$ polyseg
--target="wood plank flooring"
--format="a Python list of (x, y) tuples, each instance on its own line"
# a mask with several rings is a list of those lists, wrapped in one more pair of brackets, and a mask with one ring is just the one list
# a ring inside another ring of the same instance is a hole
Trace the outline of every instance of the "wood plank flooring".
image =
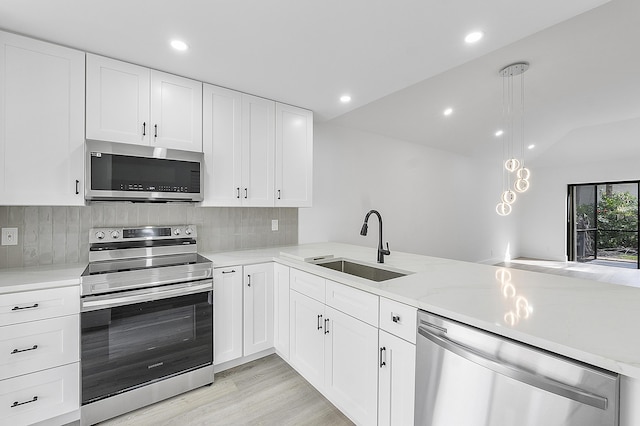
[(143, 425), (165, 426), (208, 425), (353, 425), (353, 423), (328, 401), (292, 368), (277, 355), (273, 354), (255, 361), (216, 374), (214, 383), (210, 386), (206, 386), (101, 423), (100, 426)]
[(512, 268), (521, 269), (544, 273), (573, 277), (636, 287), (640, 287), (640, 270), (620, 267), (607, 266), (592, 262), (587, 263), (569, 262), (550, 261), (526, 258), (519, 258), (506, 262), (496, 264), (496, 266), (504, 266)]

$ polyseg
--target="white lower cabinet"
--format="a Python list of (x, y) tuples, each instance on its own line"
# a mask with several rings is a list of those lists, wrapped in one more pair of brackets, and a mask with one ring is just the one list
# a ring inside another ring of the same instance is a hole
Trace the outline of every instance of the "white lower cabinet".
[(264, 264), (247, 265), (243, 267), (244, 283), (243, 287), (244, 301), (244, 322), (243, 326), (244, 344), (243, 355), (247, 356), (274, 347), (274, 330), (273, 263), (262, 263)]
[(242, 357), (243, 351), (243, 281), (242, 266), (231, 267), (214, 269), (214, 365), (216, 365)]
[(290, 278), (290, 268), (275, 262), (274, 267), (274, 346), (278, 354), (285, 360), (289, 360), (289, 328), (290, 320), (289, 316)]
[(45, 421), (79, 409), (80, 388), (79, 363), (70, 364), (4, 380), (0, 384), (0, 418), (3, 424), (10, 425), (25, 425)]
[(290, 364), (308, 381), (317, 388), (321, 390), (324, 384), (324, 314), (325, 304), (293, 290), (290, 293)]
[(380, 363), (378, 391), (379, 396), (378, 407), (378, 426), (390, 425), (395, 426), (414, 425), (415, 373), (416, 346), (383, 330), (379, 330)]
[(378, 329), (337, 310), (327, 306), (325, 312), (327, 319), (325, 331), (325, 362), (324, 387), (326, 396), (357, 424), (366, 425), (375, 425), (377, 421), (378, 347)]
[[(292, 269), (292, 289), (290, 293), (290, 364), (346, 415), (358, 424), (373, 425), (377, 424), (378, 372), (378, 328), (352, 316), (347, 308), (344, 312), (322, 302), (333, 303), (335, 294), (349, 294), (347, 305), (370, 304), (377, 325), (378, 296), (374, 296), (375, 301), (370, 299), (371, 294), (337, 283), (320, 278), (312, 280), (303, 273), (306, 282), (314, 282), (313, 286), (299, 286), (297, 278), (299, 271), (294, 274)], [(317, 301), (319, 288), (326, 288), (328, 296)], [(314, 298), (293, 289), (296, 288), (304, 292), (308, 290)]]
[(79, 286), (66, 287), (5, 294), (0, 297), (0, 364), (0, 423), (10, 425), (39, 424), (65, 424), (79, 419), (80, 415), (79, 326)]

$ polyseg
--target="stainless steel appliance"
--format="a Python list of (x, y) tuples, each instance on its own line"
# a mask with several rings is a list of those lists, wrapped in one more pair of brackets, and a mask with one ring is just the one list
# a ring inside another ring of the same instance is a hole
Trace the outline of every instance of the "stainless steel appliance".
[(92, 424), (213, 382), (213, 270), (211, 261), (197, 254), (197, 231), (195, 226), (151, 226), (130, 228), (99, 228), (90, 230), (90, 262), (81, 278), (81, 316), (82, 424)]
[(203, 201), (203, 153), (177, 150), (148, 146), (117, 143), (102, 141), (86, 140), (86, 174), (85, 199), (90, 200), (167, 201)]
[(619, 421), (619, 375), (572, 360), (435, 315), (420, 311), (418, 318), (415, 425), (500, 426), (508, 425), (531, 426), (591, 426), (616, 426)]

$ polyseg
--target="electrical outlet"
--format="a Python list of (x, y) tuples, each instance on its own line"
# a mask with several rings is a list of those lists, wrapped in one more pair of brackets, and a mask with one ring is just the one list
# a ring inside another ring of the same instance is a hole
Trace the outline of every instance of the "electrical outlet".
[(2, 228), (2, 234), (1, 245), (17, 245), (18, 243), (18, 228)]
[(278, 231), (278, 221), (279, 220), (276, 219), (272, 220), (272, 225), (271, 227), (272, 231)]

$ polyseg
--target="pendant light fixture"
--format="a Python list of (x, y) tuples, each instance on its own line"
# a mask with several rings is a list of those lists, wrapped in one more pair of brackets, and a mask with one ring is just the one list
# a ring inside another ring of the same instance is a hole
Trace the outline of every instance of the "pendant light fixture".
[[(512, 204), (517, 200), (517, 193), (524, 193), (529, 187), (530, 170), (525, 167), (524, 154), (525, 150), (524, 129), (524, 74), (529, 68), (529, 62), (518, 62), (507, 66), (501, 69), (498, 74), (502, 77), (502, 114), (505, 128), (504, 132), (502, 158), (502, 193), (495, 212), (504, 217), (512, 212)], [(515, 76), (519, 76), (519, 106), (514, 105), (514, 80)]]

